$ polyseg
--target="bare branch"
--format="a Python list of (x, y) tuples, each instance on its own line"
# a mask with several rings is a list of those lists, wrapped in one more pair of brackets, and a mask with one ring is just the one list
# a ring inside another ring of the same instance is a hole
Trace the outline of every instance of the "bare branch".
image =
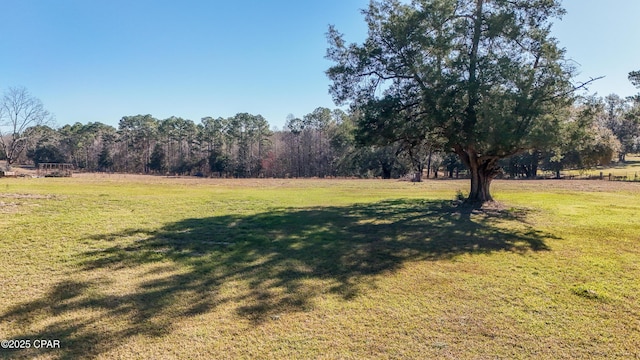
[(591, 78), (588, 81), (579, 83), (579, 84), (566, 91), (547, 98), (542, 99), (541, 102), (543, 102), (565, 97), (581, 89), (584, 89), (591, 83), (604, 78), (606, 76), (600, 76), (596, 78)]
[(44, 107), (42, 103), (39, 99), (34, 97), (23, 87), (9, 88), (4, 94), (0, 102), (0, 146), (4, 152), (7, 159), (7, 168), (16, 161), (24, 149), (23, 143), (26, 139), (24, 133), (29, 127), (46, 124), (51, 121), (51, 115)]

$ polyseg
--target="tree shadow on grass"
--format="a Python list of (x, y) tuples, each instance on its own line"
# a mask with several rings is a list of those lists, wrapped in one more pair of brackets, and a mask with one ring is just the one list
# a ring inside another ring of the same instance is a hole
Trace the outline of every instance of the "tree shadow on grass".
[[(35, 319), (54, 318), (39, 331), (26, 331), (17, 338), (38, 338), (61, 339), (62, 348), (52, 354), (60, 358), (95, 357), (132, 336), (161, 336), (171, 333), (177, 320), (206, 313), (222, 305), (230, 306), (238, 317), (258, 324), (286, 313), (312, 310), (319, 296), (334, 295), (348, 301), (375, 285), (375, 276), (395, 271), (408, 262), (446, 260), (464, 254), (477, 254), (505, 251), (517, 253), (548, 250), (544, 240), (554, 236), (538, 231), (525, 222), (526, 210), (479, 209), (444, 201), (406, 200), (402, 199), (351, 206), (277, 210), (251, 215), (227, 215), (179, 220), (154, 231), (135, 229), (92, 237), (89, 242), (108, 244), (106, 248), (86, 252), (79, 257), (80, 273), (105, 272), (113, 274), (113, 279), (66, 281), (54, 285), (44, 297), (14, 307), (0, 315), (0, 322), (14, 322), (27, 330)], [(132, 290), (121, 293), (112, 290), (118, 271), (131, 271), (140, 270), (140, 281)], [(32, 349), (7, 353), (19, 357), (29, 357), (39, 353)]]

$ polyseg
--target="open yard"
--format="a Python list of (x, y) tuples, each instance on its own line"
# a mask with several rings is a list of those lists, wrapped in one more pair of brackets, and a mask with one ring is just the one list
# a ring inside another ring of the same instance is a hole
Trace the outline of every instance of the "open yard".
[[(477, 210), (453, 203), (457, 190), (467, 191), (468, 180), (431, 180), (420, 184), (387, 180), (218, 180), (115, 175), (79, 175), (72, 178), (0, 179), (0, 340), (30, 340), (30, 348), (18, 350), (0, 349), (0, 357), (50, 359), (97, 358), (101, 359), (322, 358), (332, 359), (395, 358), (507, 359), (528, 358), (640, 358), (640, 183), (593, 181), (495, 181), (491, 188), (500, 205)], [(59, 348), (45, 349), (34, 346), (38, 340), (59, 340)]]
[[(625, 163), (614, 164), (610, 166), (599, 166), (592, 169), (561, 171), (562, 176), (573, 176), (581, 178), (586, 178), (590, 177), (594, 178), (599, 177), (601, 173), (604, 179), (608, 179), (610, 175), (616, 178), (622, 178), (627, 181), (640, 181), (640, 155), (627, 155), (627, 159)], [(550, 177), (554, 176), (553, 172), (542, 172), (540, 173)]]

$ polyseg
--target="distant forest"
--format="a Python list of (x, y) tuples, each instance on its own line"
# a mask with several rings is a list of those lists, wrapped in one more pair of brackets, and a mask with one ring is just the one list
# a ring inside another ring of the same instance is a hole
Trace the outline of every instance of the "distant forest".
[[(338, 109), (319, 108), (301, 118), (290, 115), (283, 129), (272, 131), (263, 116), (243, 113), (227, 118), (204, 117), (199, 123), (178, 117), (159, 120), (150, 115), (125, 116), (120, 120), (117, 128), (100, 123), (66, 125), (56, 129), (45, 125), (31, 126), (25, 132), (26, 145), (15, 163), (72, 163), (77, 170), (88, 171), (246, 178), (253, 177), (370, 177), (394, 178), (412, 176), (419, 180), (422, 175), (451, 177), (464, 176), (465, 170), (455, 154), (448, 152), (434, 144), (424, 144), (418, 149), (400, 139), (381, 145), (368, 145), (358, 138), (358, 112), (348, 113)], [(640, 127), (637, 120), (638, 104), (632, 100), (611, 95), (603, 99), (588, 99), (575, 106), (565, 121), (567, 135), (562, 143), (550, 148), (526, 151), (503, 161), (504, 176), (513, 177), (536, 177), (541, 170), (558, 172), (567, 168), (588, 168), (618, 160), (623, 162), (626, 154), (640, 151)]]

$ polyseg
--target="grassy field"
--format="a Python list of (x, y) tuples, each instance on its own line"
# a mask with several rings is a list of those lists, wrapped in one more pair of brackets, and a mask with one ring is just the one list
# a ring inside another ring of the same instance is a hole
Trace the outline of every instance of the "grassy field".
[(493, 192), (500, 205), (474, 209), (453, 203), (457, 190), (466, 191), (469, 180), (415, 183), (377, 180), (213, 180), (114, 175), (82, 175), (65, 179), (0, 179), (0, 339), (61, 340), (59, 349), (0, 350), (0, 357), (49, 359), (252, 358), (426, 358), (483, 359), (640, 358), (640, 184), (602, 181), (494, 181)]
[[(599, 177), (601, 172), (604, 178), (606, 178), (610, 175), (614, 177), (623, 177), (625, 181), (640, 181), (640, 155), (629, 154), (626, 158), (626, 162), (605, 167), (599, 166), (593, 169), (581, 170), (569, 170), (561, 172), (563, 176), (592, 177)], [(551, 172), (547, 172), (546, 175), (550, 177), (555, 175)]]

